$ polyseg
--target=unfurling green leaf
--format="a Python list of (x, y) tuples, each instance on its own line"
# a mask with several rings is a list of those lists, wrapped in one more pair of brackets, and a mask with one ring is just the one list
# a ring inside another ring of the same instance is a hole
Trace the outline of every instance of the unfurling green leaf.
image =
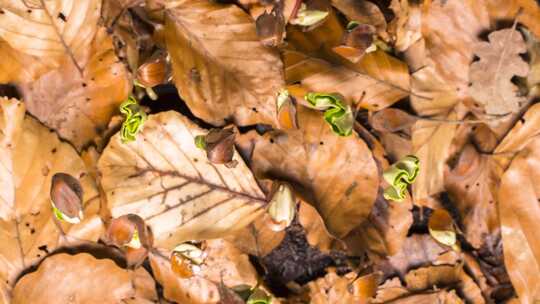
[(303, 2), (295, 18), (289, 21), (289, 23), (297, 25), (306, 26), (311, 26), (317, 24), (323, 20), (330, 14), (326, 11), (312, 10), (308, 10), (306, 5)]
[(314, 92), (306, 94), (305, 99), (316, 109), (325, 111), (324, 118), (330, 125), (335, 134), (341, 136), (351, 136), (354, 123), (354, 117), (350, 106), (345, 104), (341, 95), (336, 93), (315, 93)]
[(384, 190), (384, 198), (396, 201), (400, 201), (404, 199), (407, 191), (407, 187), (415, 181), (419, 171), (419, 159), (413, 155), (408, 155), (388, 168), (383, 174), (383, 178), (391, 185)]
[(347, 31), (351, 31), (356, 28), (356, 27), (360, 25), (360, 23), (356, 21), (353, 20), (348, 23), (346, 27)]
[(123, 143), (126, 143), (135, 140), (136, 134), (141, 130), (144, 123), (147, 117), (145, 112), (141, 108), (137, 102), (134, 97), (130, 96), (129, 98), (120, 105), (120, 112), (126, 116), (121, 128), (121, 138)]

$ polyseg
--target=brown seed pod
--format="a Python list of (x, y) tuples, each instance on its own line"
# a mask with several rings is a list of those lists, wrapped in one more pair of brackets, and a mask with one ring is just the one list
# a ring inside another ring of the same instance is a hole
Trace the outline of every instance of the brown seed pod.
[(153, 239), (151, 232), (144, 222), (144, 220), (139, 216), (135, 214), (129, 214), (118, 217), (112, 220), (107, 230), (106, 239), (111, 244), (120, 247), (124, 247), (124, 246), (136, 249), (143, 247), (148, 248), (152, 247)]
[(198, 247), (192, 244), (188, 243), (182, 243), (176, 247), (173, 251), (171, 255), (171, 267), (173, 271), (178, 275), (183, 278), (188, 278), (192, 276), (200, 271), (200, 266), (204, 263), (205, 255), (204, 251)]
[(376, 28), (371, 25), (367, 24), (359, 24), (351, 30), (345, 33), (342, 39), (342, 45), (334, 47), (333, 51), (338, 54), (354, 63), (358, 62), (364, 55), (368, 49), (372, 46), (373, 42), (373, 38), (376, 32)]
[(285, 130), (294, 129), (298, 129), (297, 114), (296, 102), (294, 98), (290, 95), (288, 91), (284, 90), (278, 94), (276, 106), (277, 118), (279, 128)]
[(205, 139), (207, 156), (209, 161), (213, 163), (220, 164), (227, 164), (233, 162), (234, 151), (234, 147), (235, 133), (233, 128), (229, 128), (225, 129), (213, 129), (206, 135)]
[(139, 83), (145, 87), (149, 87), (150, 88), (165, 82), (167, 78), (167, 66), (166, 61), (163, 57), (158, 57), (150, 60), (141, 65), (137, 70), (136, 76)]
[(282, 13), (277, 4), (276, 4), (270, 13), (265, 12), (258, 17), (256, 21), (256, 32), (263, 45), (270, 47), (275, 47), (280, 46), (283, 42), (285, 34), (285, 21)]
[(65, 173), (56, 173), (52, 178), (50, 193), (50, 195), (54, 211), (57, 218), (72, 223), (77, 223), (83, 218), (82, 209), (83, 191), (82, 187), (77, 179), (70, 175)]

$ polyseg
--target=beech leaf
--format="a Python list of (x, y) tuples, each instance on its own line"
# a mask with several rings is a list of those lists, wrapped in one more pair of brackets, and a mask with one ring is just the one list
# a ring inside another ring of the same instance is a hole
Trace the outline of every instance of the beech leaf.
[[(212, 124), (223, 125), (226, 119), (231, 118), (240, 125), (259, 123), (275, 124), (275, 96), (283, 86), (282, 63), (276, 51), (262, 45), (256, 34), (255, 25), (251, 17), (235, 5), (217, 3), (205, 0), (195, 1), (175, 1), (166, 12), (164, 35), (172, 62), (174, 80), (180, 94), (195, 115)], [(206, 16), (213, 16), (209, 20)]]
[(234, 169), (208, 161), (205, 152), (196, 147), (194, 137), (206, 133), (183, 115), (170, 111), (149, 116), (143, 129), (134, 141), (123, 144), (119, 133), (113, 136), (98, 162), (98, 168), (102, 175), (102, 185), (106, 195), (110, 212), (115, 217), (130, 213), (139, 215), (153, 231), (156, 245), (171, 249), (185, 241), (220, 237), (241, 229), (265, 211), (266, 199), (249, 170), (243, 163), (238, 155), (234, 151), (238, 164)]
[[(73, 245), (86, 241), (97, 241), (103, 230), (102, 220), (97, 215), (100, 203), (95, 183), (82, 160), (73, 148), (68, 144), (60, 141), (57, 135), (31, 117), (24, 115), (24, 105), (16, 100), (0, 98), (0, 224), (0, 242), (7, 245), (0, 247), (0, 278), (9, 286), (13, 284), (15, 279), (22, 270), (39, 262), (50, 252), (63, 245), (69, 244)], [(80, 203), (85, 216), (79, 223), (73, 224), (56, 220), (51, 205), (51, 183), (53, 175), (59, 172), (66, 173), (79, 179), (82, 195)]]

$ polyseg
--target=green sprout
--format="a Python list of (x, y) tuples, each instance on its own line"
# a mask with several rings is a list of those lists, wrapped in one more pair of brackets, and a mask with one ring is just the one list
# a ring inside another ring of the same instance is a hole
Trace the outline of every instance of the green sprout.
[(408, 155), (388, 168), (383, 174), (383, 178), (391, 185), (384, 190), (384, 198), (390, 200), (397, 201), (401, 201), (404, 199), (407, 192), (407, 187), (415, 181), (419, 171), (419, 159), (413, 155)]
[(257, 288), (255, 288), (252, 292), (248, 299), (247, 298), (246, 304), (268, 304), (272, 303), (272, 299), (264, 290)]
[(129, 98), (120, 105), (120, 112), (126, 116), (121, 128), (121, 138), (123, 143), (134, 141), (137, 134), (141, 129), (147, 117), (145, 112), (141, 108), (137, 102), (134, 97), (130, 96)]
[(315, 109), (324, 110), (324, 119), (331, 127), (333, 132), (340, 136), (348, 136), (352, 134), (354, 119), (351, 107), (343, 102), (343, 98), (340, 94), (334, 93), (317, 93), (314, 92), (306, 94), (305, 98)]
[(202, 150), (206, 150), (207, 145), (206, 142), (206, 136), (204, 135), (197, 135), (194, 140), (196, 147)]

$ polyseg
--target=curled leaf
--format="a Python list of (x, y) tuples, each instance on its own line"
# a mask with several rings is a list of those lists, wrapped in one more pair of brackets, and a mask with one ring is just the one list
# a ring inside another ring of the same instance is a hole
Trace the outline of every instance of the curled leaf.
[(459, 249), (457, 242), (455, 227), (454, 222), (450, 214), (446, 210), (442, 209), (436, 209), (430, 216), (428, 223), (428, 227), (430, 235), (438, 242), (444, 245), (454, 248), (457, 252)]
[(291, 24), (303, 26), (312, 26), (321, 23), (329, 14), (327, 11), (313, 10), (308, 9), (306, 5), (302, 3), (300, 8), (297, 13), (296, 17), (290, 21)]
[(126, 116), (121, 128), (121, 138), (123, 143), (134, 141), (137, 134), (141, 129), (147, 117), (145, 112), (141, 109), (134, 97), (130, 96), (129, 98), (120, 105), (120, 112)]
[(81, 185), (77, 179), (70, 175), (65, 173), (56, 173), (52, 178), (50, 194), (53, 211), (53, 213), (57, 219), (73, 224), (79, 223), (83, 218), (82, 206), (83, 192)]
[(343, 98), (340, 94), (334, 93), (318, 93), (312, 92), (305, 95), (305, 98), (315, 109), (324, 110), (324, 118), (326, 122), (330, 124), (333, 132), (340, 136), (347, 136), (351, 135), (354, 122), (354, 119), (350, 105), (344, 105)]
[(383, 174), (383, 178), (391, 185), (384, 190), (384, 197), (389, 200), (400, 201), (404, 199), (407, 191), (407, 186), (414, 182), (419, 172), (419, 159), (413, 155), (408, 155), (388, 168)]
[(228, 128), (226, 129), (213, 129), (206, 135), (199, 135), (194, 138), (195, 145), (200, 149), (205, 150), (209, 161), (216, 164), (224, 164), (234, 166), (233, 155), (234, 157), (234, 145), (235, 133), (233, 128)]
[(268, 209), (268, 214), (270, 215), (273, 224), (271, 228), (272, 230), (279, 231), (283, 230), (291, 224), (295, 216), (296, 210), (296, 200), (293, 192), (289, 185), (284, 183), (278, 182), (273, 184), (273, 193)]
[(296, 103), (294, 99), (287, 90), (281, 90), (278, 94), (276, 102), (278, 123), (279, 128), (285, 130), (294, 129), (298, 129), (297, 114)]
[(171, 257), (171, 267), (174, 272), (183, 278), (188, 278), (200, 271), (200, 265), (204, 264), (205, 255), (204, 251), (192, 244), (184, 243), (177, 246), (173, 251)]

